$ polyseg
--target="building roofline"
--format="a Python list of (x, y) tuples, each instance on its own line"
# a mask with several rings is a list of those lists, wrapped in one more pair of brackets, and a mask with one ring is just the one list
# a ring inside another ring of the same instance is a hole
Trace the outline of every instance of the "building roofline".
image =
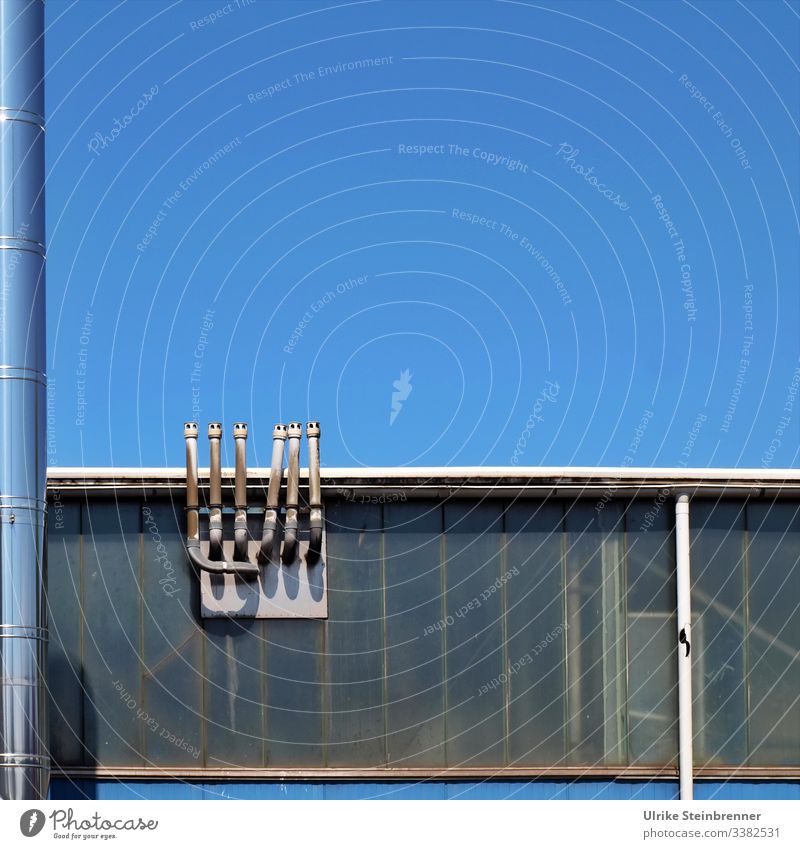
[[(515, 478), (549, 479), (556, 478), (585, 478), (589, 479), (614, 477), (622, 479), (655, 478), (706, 480), (791, 480), (800, 481), (800, 469), (729, 468), (587, 467), (464, 466), (460, 467), (402, 467), (335, 467), (323, 468), (323, 477), (371, 479), (460, 479), (469, 478), (492, 479)], [(140, 480), (144, 478), (185, 479), (185, 469), (181, 467), (48, 467), (47, 472), (48, 479), (99, 479)], [(252, 478), (269, 477), (270, 467), (248, 468), (248, 476)], [(234, 468), (225, 468), (222, 473), (233, 477)], [(200, 468), (200, 473), (207, 475), (209, 470)]]
[[(700, 491), (734, 494), (763, 494), (779, 491), (785, 493), (800, 492), (800, 469), (707, 469), (605, 467), (468, 467), (359, 467), (322, 469), (322, 489), (330, 495), (345, 489), (371, 491), (404, 488), (424, 493), (434, 491), (448, 495), (459, 489), (474, 494), (481, 492), (545, 492), (567, 494), (599, 489), (623, 492), (649, 491), (657, 489)], [(183, 467), (56, 467), (48, 469), (48, 485), (51, 489), (88, 491), (165, 490), (183, 490), (187, 479)], [(248, 487), (262, 489), (269, 477), (270, 468), (250, 468), (248, 472)], [(233, 484), (234, 469), (222, 469), (223, 483), (226, 489)], [(201, 486), (208, 480), (208, 468), (198, 470)], [(307, 469), (300, 469), (300, 479), (307, 479)]]

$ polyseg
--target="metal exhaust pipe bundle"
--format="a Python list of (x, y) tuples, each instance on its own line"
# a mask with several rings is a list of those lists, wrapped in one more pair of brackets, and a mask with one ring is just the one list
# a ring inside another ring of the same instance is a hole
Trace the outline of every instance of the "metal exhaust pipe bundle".
[(248, 536), (247, 513), (246, 486), (247, 481), (246, 458), (247, 423), (234, 423), (233, 430), (235, 446), (235, 507), (234, 530), (234, 561), (248, 561)]
[(283, 468), (284, 448), (287, 437), (287, 428), (282, 424), (275, 424), (273, 431), (273, 446), (270, 475), (259, 556), (259, 560), (263, 563), (271, 562), (277, 533), (278, 521), (278, 511), (280, 491), (283, 475)]
[(219, 437), (221, 433), (221, 426), (217, 424), (209, 425), (209, 436), (212, 453), (210, 485), (210, 518), (209, 525), (210, 545), (209, 554), (213, 552), (219, 556), (207, 558), (203, 555), (200, 548), (197, 449), (198, 428), (195, 422), (187, 422), (184, 428), (186, 447), (186, 467), (187, 489), (186, 501), (187, 519), (187, 552), (191, 561), (198, 569), (217, 574), (234, 574), (244, 577), (254, 577), (260, 574), (259, 566), (246, 560), (227, 562), (222, 558), (221, 473), (219, 462)]
[(3, 279), (0, 294), (0, 527), (0, 797), (10, 800), (46, 799), (50, 768), (45, 674), (47, 645), (47, 624), (45, 596), (44, 537), (46, 486), (45, 437), (46, 392), (45, 361), (44, 94), (44, 6), (39, 0), (1, 0), (0, 5), (0, 178), (0, 273)]
[[(199, 569), (217, 574), (232, 573), (247, 577), (260, 575), (259, 565), (250, 562), (248, 549), (246, 444), (248, 429), (245, 423), (234, 423), (233, 434), (235, 443), (234, 526), (234, 553), (232, 562), (225, 562), (223, 546), (221, 447), (222, 424), (210, 423), (208, 429), (210, 456), (209, 487), (209, 539), (208, 558), (201, 553), (199, 525), (199, 491), (197, 461), (198, 425), (192, 421), (185, 424), (187, 495), (187, 550), (191, 560)], [(261, 541), (257, 559), (260, 564), (273, 563), (278, 536), (280, 493), (283, 475), (284, 447), (288, 437), (288, 466), (285, 523), (283, 538), (282, 562), (288, 566), (296, 561), (299, 548), (299, 461), (302, 424), (293, 421), (288, 427), (276, 423), (273, 432), (273, 449)], [(309, 444), (309, 541), (307, 561), (310, 566), (321, 558), (324, 524), (322, 511), (319, 444), (320, 428), (319, 422), (308, 422), (305, 428)]]
[(289, 448), (288, 455), (288, 469), (286, 507), (286, 515), (282, 558), (284, 563), (288, 565), (294, 562), (297, 550), (298, 534), (299, 477), (299, 463), (300, 441), (302, 433), (302, 425), (298, 422), (291, 422), (287, 430)]
[(320, 470), (320, 449), (319, 444), (321, 431), (319, 422), (308, 422), (306, 428), (309, 456), (309, 537), (308, 560), (310, 564), (318, 561), (321, 555), (322, 548), (323, 528)]

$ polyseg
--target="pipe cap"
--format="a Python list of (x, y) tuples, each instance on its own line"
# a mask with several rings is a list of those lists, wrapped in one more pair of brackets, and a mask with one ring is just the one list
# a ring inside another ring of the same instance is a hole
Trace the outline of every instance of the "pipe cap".
[(238, 422), (233, 424), (233, 434), (234, 438), (247, 438), (248, 432), (248, 427), (247, 423), (242, 422)]
[(208, 424), (208, 438), (221, 438), (222, 434), (222, 424), (218, 422), (214, 422)]
[(306, 423), (306, 435), (310, 438), (315, 437), (319, 437), (321, 432), (320, 425), (319, 421), (314, 421)]
[(300, 438), (302, 435), (302, 424), (299, 422), (290, 422), (287, 429), (287, 433), (289, 438)]
[(278, 439), (285, 440), (287, 436), (287, 427), (282, 424), (276, 424), (273, 429), (273, 439)]
[(184, 438), (198, 438), (198, 426), (196, 422), (186, 422), (184, 425)]

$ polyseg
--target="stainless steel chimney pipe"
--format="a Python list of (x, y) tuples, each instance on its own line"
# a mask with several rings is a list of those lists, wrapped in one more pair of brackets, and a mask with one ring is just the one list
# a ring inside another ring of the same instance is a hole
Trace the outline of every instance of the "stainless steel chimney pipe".
[(0, 241), (1, 288), (0, 293), (0, 798), (17, 800), (46, 798), (49, 779), (49, 756), (45, 682), (47, 631), (43, 558), (46, 486), (45, 437), (46, 432), (44, 198), (44, 12), (42, 0), (1, 0), (0, 7)]
[(302, 434), (302, 425), (298, 422), (293, 422), (288, 425), (287, 433), (288, 437), (288, 463), (286, 513), (282, 558), (285, 564), (290, 564), (294, 562), (296, 556), (298, 537), (299, 474), (299, 461), (300, 441)]
[[(249, 562), (227, 562), (221, 559), (211, 560), (202, 554), (200, 544), (199, 521), (199, 493), (197, 459), (197, 450), (198, 428), (196, 422), (187, 422), (184, 426), (184, 434), (186, 446), (186, 470), (187, 552), (192, 563), (199, 569), (215, 574), (236, 574), (246, 578), (258, 576), (261, 572), (258, 566)], [(220, 519), (220, 551), (221, 549), (221, 517)], [(221, 505), (221, 483), (219, 498)]]
[(306, 433), (308, 442), (309, 464), (309, 534), (308, 562), (312, 564), (319, 560), (322, 548), (323, 526), (321, 491), (320, 464), (320, 440), (321, 430), (319, 422), (308, 422), (306, 426)]
[(273, 447), (271, 465), (259, 558), (262, 563), (271, 562), (273, 558), (275, 541), (277, 534), (279, 497), (283, 474), (283, 461), (285, 444), (287, 437), (287, 427), (282, 424), (275, 424), (273, 431)]

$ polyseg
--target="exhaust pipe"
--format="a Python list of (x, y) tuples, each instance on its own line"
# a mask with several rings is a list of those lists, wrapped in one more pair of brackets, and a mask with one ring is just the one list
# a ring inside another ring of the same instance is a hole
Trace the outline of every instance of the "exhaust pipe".
[(321, 431), (319, 422), (308, 422), (306, 426), (306, 433), (308, 442), (309, 462), (309, 545), (307, 558), (310, 565), (319, 561), (322, 549), (323, 525), (320, 472), (320, 448), (319, 444)]
[(209, 559), (215, 561), (222, 561), (224, 557), (222, 544), (223, 540), (221, 477), (221, 443), (222, 427), (221, 423), (209, 423), (208, 430), (210, 461), (209, 507)]
[(186, 484), (187, 548), (200, 548), (199, 525), (199, 499), (197, 451), (198, 425), (194, 422), (186, 422), (184, 426), (184, 434), (186, 450)]
[[(186, 471), (187, 487), (186, 492), (187, 532), (186, 548), (190, 560), (198, 569), (216, 574), (234, 574), (244, 577), (254, 577), (260, 574), (259, 566), (246, 561), (225, 562), (222, 558), (210, 559), (203, 555), (200, 547), (197, 448), (198, 428), (195, 422), (187, 422), (184, 427), (184, 434), (186, 446)], [(218, 505), (218, 516), (213, 520), (218, 522), (219, 533), (218, 537), (219, 551), (222, 555), (221, 488), (221, 472), (219, 468), (219, 441), (217, 437), (217, 480), (215, 485), (213, 468), (211, 475), (211, 485), (210, 508), (213, 516), (214, 504)], [(218, 425), (210, 425), (208, 430), (211, 437), (212, 428), (222, 428)], [(210, 519), (210, 539), (211, 535), (211, 517)]]
[(233, 432), (235, 447), (235, 507), (234, 530), (234, 561), (248, 561), (248, 538), (246, 484), (247, 473), (246, 466), (246, 457), (247, 423), (234, 423)]
[(264, 564), (272, 561), (275, 541), (277, 533), (279, 497), (283, 474), (283, 466), (284, 448), (287, 436), (287, 427), (281, 424), (276, 424), (273, 431), (273, 448), (270, 475), (259, 556), (259, 560)]
[(288, 470), (286, 508), (286, 515), (283, 550), (282, 556), (284, 564), (288, 565), (294, 562), (296, 556), (298, 537), (299, 470), (299, 461), (300, 441), (302, 433), (302, 425), (298, 422), (291, 422), (288, 427), (287, 431), (289, 447), (288, 456)]
[(0, 797), (9, 800), (44, 799), (47, 795), (50, 769), (45, 672), (47, 644), (44, 550), (46, 482), (45, 439), (46, 434), (44, 199), (44, 6), (39, 0), (2, 0), (0, 7), (0, 225), (0, 455)]

